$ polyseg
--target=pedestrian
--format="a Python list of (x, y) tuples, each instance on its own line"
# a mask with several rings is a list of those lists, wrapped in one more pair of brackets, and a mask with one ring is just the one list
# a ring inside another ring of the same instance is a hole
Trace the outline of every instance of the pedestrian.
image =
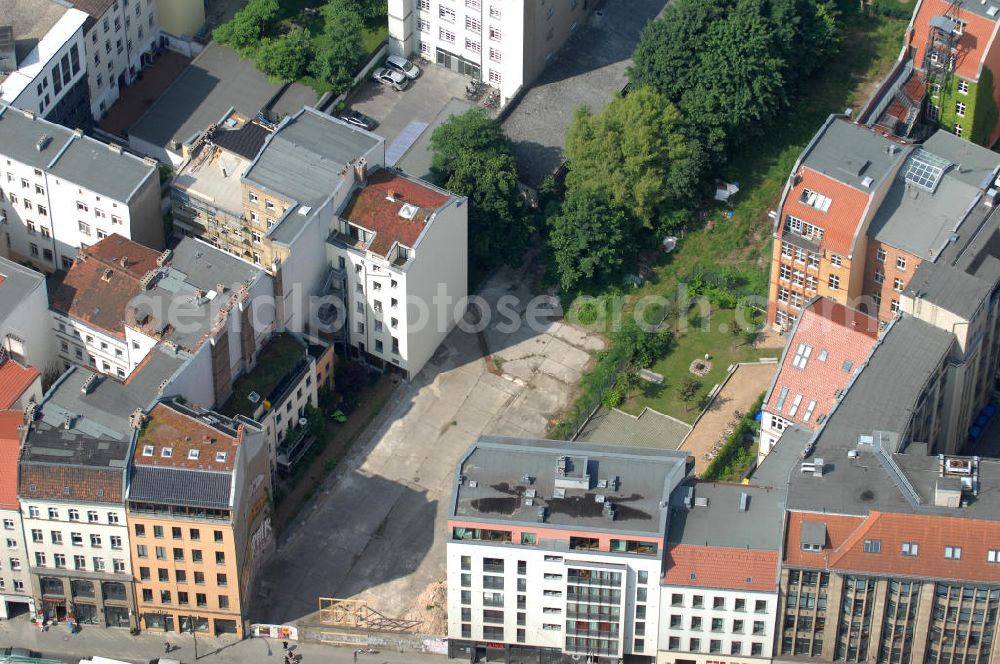
[(356, 664), (358, 660), (358, 653), (356, 649), (353, 653), (353, 660), (354, 664)]
[(287, 640), (283, 640), (282, 642), (283, 650), (287, 652), (288, 650), (289, 645)]
[(169, 642), (165, 642), (164, 645), (164, 652), (168, 654), (171, 652), (171, 646)]

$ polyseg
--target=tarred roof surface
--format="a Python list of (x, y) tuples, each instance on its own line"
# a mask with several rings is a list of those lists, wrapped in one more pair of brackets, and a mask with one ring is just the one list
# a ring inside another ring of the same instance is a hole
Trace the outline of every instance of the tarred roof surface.
[(965, 22), (962, 33), (955, 42), (956, 55), (955, 74), (971, 80), (978, 80), (980, 62), (989, 48), (995, 25), (995, 21), (961, 9), (957, 5), (941, 0), (925, 0), (920, 3), (919, 10), (913, 22), (914, 28), (912, 44), (916, 49), (913, 65), (922, 69), (930, 28), (930, 20), (936, 16), (948, 16)]
[[(823, 247), (844, 256), (851, 255), (855, 232), (863, 217), (869, 198), (868, 194), (804, 166), (799, 169), (799, 182), (790, 190), (782, 210), (781, 223), (785, 224), (789, 214), (822, 228), (825, 235), (819, 244)], [(827, 211), (823, 212), (800, 201), (804, 189), (809, 189), (831, 199), (831, 204)]]
[[(357, 192), (344, 211), (343, 217), (352, 223), (376, 233), (369, 250), (386, 257), (395, 242), (409, 248), (414, 246), (425, 226), (428, 218), (449, 200), (448, 195), (419, 182), (408, 178), (388, 169), (381, 169), (370, 176), (367, 185)], [(399, 215), (406, 204), (417, 207), (416, 212), (410, 220)]]
[(141, 291), (140, 281), (149, 270), (157, 269), (156, 260), (160, 253), (114, 233), (80, 253), (52, 296), (51, 307), (56, 310), (113, 335), (124, 338), (123, 318), (129, 301)]
[(777, 577), (778, 555), (776, 551), (772, 551), (678, 544), (668, 548), (665, 557), (663, 583), (667, 585), (770, 592), (775, 590)]
[[(879, 328), (877, 319), (826, 298), (820, 298), (804, 309), (788, 341), (774, 385), (765, 402), (764, 410), (811, 429), (815, 429), (819, 417), (830, 412), (836, 402), (836, 392), (846, 387), (855, 371), (865, 360), (876, 342)], [(793, 366), (801, 343), (812, 348), (804, 368)], [(808, 421), (802, 419), (811, 400), (817, 401)], [(794, 416), (790, 414), (795, 397), (801, 393), (802, 398)], [(787, 387), (788, 392), (780, 411), (777, 406), (782, 390)], [(825, 360), (820, 358), (825, 351)], [(847, 361), (851, 366), (845, 369)]]
[(21, 434), (18, 427), (24, 424), (23, 412), (12, 410), (1, 410), (0, 415), (0, 508), (7, 509), (19, 509), (17, 494), (17, 473)]
[(10, 409), (30, 387), (40, 374), (36, 368), (23, 366), (14, 360), (8, 359), (0, 364), (0, 410)]
[[(232, 471), (237, 446), (241, 443), (239, 437), (232, 437), (205, 423), (160, 403), (153, 408), (139, 438), (133, 459), (136, 464), (213, 471)], [(152, 456), (146, 456), (143, 449), (150, 444), (154, 447)], [(216, 452), (226, 452), (225, 460), (221, 461), (216, 460)], [(171, 457), (163, 457), (162, 452), (165, 447), (171, 448)], [(198, 450), (198, 459), (190, 459), (190, 450)]]

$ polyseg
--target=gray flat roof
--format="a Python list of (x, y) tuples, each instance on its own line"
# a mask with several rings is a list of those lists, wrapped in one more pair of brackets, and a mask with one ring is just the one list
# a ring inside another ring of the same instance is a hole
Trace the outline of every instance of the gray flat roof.
[(41, 273), (0, 256), (0, 305), (0, 320), (4, 320), (10, 313), (14, 311), (16, 306), (37, 288), (45, 288), (45, 276)]
[[(862, 436), (881, 437), (887, 441), (886, 449), (897, 451), (890, 455), (909, 477), (917, 486), (924, 467), (932, 464), (937, 471), (937, 457), (926, 455), (926, 446), (899, 439), (909, 431), (911, 417), (926, 383), (952, 351), (955, 341), (952, 334), (904, 314), (891, 324), (841, 401), (815, 436), (805, 458), (825, 460), (824, 474), (821, 478), (794, 470), (790, 473), (788, 507), (795, 510), (865, 515), (871, 510), (912, 512), (914, 508), (899, 484), (874, 452), (875, 445), (862, 444)], [(963, 515), (985, 514), (986, 509), (997, 510), (1000, 501), (985, 509), (981, 500), (968, 510), (962, 510)], [(858, 458), (850, 459), (846, 454), (854, 449), (859, 452)], [(997, 477), (992, 481), (1000, 498), (1000, 484)], [(933, 489), (928, 502), (926, 492), (924, 505), (933, 505)], [(776, 447), (780, 449), (785, 444), (783, 438)]]
[(133, 501), (182, 506), (189, 506), (205, 508), (226, 509), (230, 508), (230, 492), (232, 481), (232, 473), (141, 465), (133, 464), (129, 483), (128, 500)]
[[(172, 312), (177, 320), (164, 333), (163, 339), (176, 344), (183, 349), (192, 352), (200, 346), (209, 330), (216, 324), (218, 313), (225, 310), (225, 304), (239, 295), (240, 286), (253, 282), (263, 272), (253, 265), (194, 238), (183, 238), (174, 250), (171, 258), (152, 288), (143, 295), (155, 301), (161, 299), (174, 304), (161, 306), (159, 311)], [(195, 297), (196, 291), (215, 292), (212, 299)], [(216, 290), (220, 284), (227, 288), (223, 294)]]
[(786, 485), (790, 474), (801, 460), (803, 451), (813, 437), (814, 431), (796, 425), (785, 428), (779, 440), (772, 448), (766, 457), (757, 467), (751, 476), (751, 481), (756, 484), (770, 486), (781, 486)]
[[(23, 65), (25, 59), (69, 8), (69, 5), (51, 0), (0, 0), (0, 25), (12, 25), (15, 45), (15, 54), (19, 67)], [(6, 74), (0, 73), (0, 85), (7, 78)]]
[(37, 117), (29, 118), (24, 112), (0, 102), (0, 153), (34, 168), (48, 171), (58, 177), (115, 200), (129, 202), (132, 193), (147, 179), (156, 176), (156, 166), (130, 154), (112, 150), (108, 145)]
[(206, 143), (199, 147), (186, 167), (174, 178), (173, 187), (189, 195), (206, 200), (221, 209), (238, 216), (242, 216), (242, 190), (240, 180), (242, 174), (249, 165), (249, 160), (237, 154)]
[(126, 465), (131, 443), (131, 436), (119, 439), (104, 437), (93, 438), (77, 430), (68, 430), (60, 426), (54, 426), (44, 421), (40, 421), (33, 424), (22, 451), (21, 462), (27, 462), (123, 469)]
[[(893, 175), (906, 153), (906, 148), (865, 127), (856, 124), (839, 116), (831, 115), (809, 144), (802, 158), (802, 165), (866, 193), (878, 189), (885, 180)], [(865, 177), (871, 177), (873, 181), (869, 188), (862, 185)]]
[[(688, 455), (684, 452), (482, 435), (460, 461), (456, 474), (465, 478), (463, 482), (456, 482), (450, 517), (495, 524), (524, 524), (539, 528), (562, 527), (594, 531), (623, 532), (660, 536), (664, 534), (670, 491), (684, 477)], [(605, 516), (603, 503), (596, 496), (603, 496), (615, 506), (615, 519)], [(565, 475), (557, 478), (559, 457), (566, 457)], [(532, 505), (525, 504), (531, 490), (535, 492)], [(537, 518), (540, 509), (546, 510), (544, 523)], [(603, 480), (609, 481), (606, 488), (597, 484)], [(570, 479), (574, 480), (573, 486), (565, 486)], [(561, 483), (563, 496), (557, 495)]]
[[(786, 492), (785, 483), (776, 486), (744, 485), (732, 483), (702, 482), (687, 481), (676, 488), (671, 498), (671, 511), (667, 539), (668, 543), (759, 550), (776, 550), (780, 549)], [(691, 507), (685, 506), (685, 499), (689, 494), (692, 499)], [(741, 512), (740, 505), (746, 495), (746, 510)], [(707, 505), (695, 504), (694, 500), (707, 501)]]
[[(252, 162), (244, 177), (247, 181), (295, 201), (300, 207), (314, 207), (323, 203), (342, 182), (341, 174), (346, 166), (384, 141), (381, 137), (352, 126), (309, 107), (305, 107), (282, 123), (268, 139), (256, 160)], [(275, 241), (288, 243), (295, 237), (308, 216), (300, 214), (293, 205), (269, 234)]]
[(282, 86), (268, 82), (252, 61), (243, 59), (231, 48), (213, 42), (198, 56), (143, 115), (128, 129), (128, 134), (156, 146), (168, 147), (173, 140), (182, 144), (218, 121), (232, 108), (244, 116), (254, 118)]
[(156, 346), (124, 384), (108, 376), (99, 376), (95, 385), (87, 394), (81, 393), (81, 387), (93, 373), (81, 367), (72, 367), (60, 377), (45, 396), (41, 404), (39, 419), (53, 427), (61, 427), (67, 415), (74, 418), (73, 429), (84, 436), (122, 440), (132, 437), (128, 421), (129, 416), (137, 407), (146, 410), (160, 397), (159, 388), (162, 382), (170, 378), (190, 355), (184, 354), (174, 354)]

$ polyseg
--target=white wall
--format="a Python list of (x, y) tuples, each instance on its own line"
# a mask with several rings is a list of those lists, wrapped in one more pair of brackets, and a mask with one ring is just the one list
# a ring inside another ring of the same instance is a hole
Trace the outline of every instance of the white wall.
[(97, 18), (86, 35), (88, 81), (90, 90), (92, 114), (96, 121), (103, 116), (120, 95), (120, 76), (125, 84), (132, 83), (141, 67), (141, 57), (144, 52), (149, 52), (159, 39), (158, 0), (116, 0), (105, 12), (102, 17)]
[(33, 601), (31, 601), (31, 587), (29, 569), (30, 565), (24, 539), (21, 515), (17, 509), (0, 509), (0, 538), (0, 550), (3, 554), (0, 558), (0, 618), (7, 618), (7, 610), (6, 601), (29, 602), (29, 610), (33, 610)]
[[(21, 509), (27, 552), (27, 561), (31, 567), (36, 567), (36, 553), (45, 554), (46, 562), (44, 569), (55, 569), (55, 554), (63, 554), (66, 558), (66, 570), (74, 570), (74, 555), (85, 555), (86, 571), (95, 572), (94, 557), (103, 559), (105, 568), (102, 572), (114, 575), (114, 561), (120, 561), (124, 574), (131, 574), (130, 551), (124, 506), (107, 504), (27, 499), (22, 497)], [(72, 533), (79, 533), (82, 537), (82, 546), (73, 546)], [(69, 520), (70, 509), (76, 510), (79, 515), (79, 521)], [(33, 534), (35, 530), (41, 531), (43, 541), (35, 543)], [(100, 536), (100, 546), (92, 546), (91, 535)], [(57, 519), (50, 519), (47, 512), (51, 508), (57, 509)], [(90, 522), (87, 515), (92, 511), (97, 513), (97, 522)], [(53, 532), (61, 534), (62, 544), (53, 542)], [(112, 547), (112, 537), (120, 537), (120, 547)], [(38, 516), (32, 516), (32, 508), (38, 509)], [(117, 519), (117, 523), (112, 522), (111, 515)]]
[[(48, 114), (76, 83), (86, 75), (85, 52), (83, 37), (83, 26), (88, 17), (85, 13), (76, 9), (69, 9), (53, 26), (32, 51), (19, 64), (19, 69), (8, 76), (0, 93), (0, 99), (20, 108), (44, 115)], [(67, 62), (74, 47), (77, 54), (79, 66), (74, 68), (71, 63), (69, 81), (60, 75), (62, 84), (58, 93), (52, 80), (53, 68), (66, 57)]]
[[(723, 659), (732, 663), (770, 661), (772, 655), (778, 594), (664, 585), (660, 589), (659, 644), (658, 663), (693, 660), (701, 664), (709, 660)], [(718, 631), (712, 631), (712, 619), (723, 619), (723, 628)], [(713, 640), (720, 641), (720, 652), (710, 653), (710, 647)], [(760, 644), (761, 655), (751, 656), (752, 644)], [(678, 649), (670, 650), (670, 637), (679, 639)], [(701, 640), (697, 651), (690, 648), (692, 638)], [(740, 643), (739, 657), (732, 653), (732, 643)], [(736, 610), (737, 598), (745, 601), (745, 610)], [(692, 630), (692, 618), (701, 618), (701, 626)], [(759, 612), (755, 609), (758, 601), (764, 602), (764, 610)], [(695, 597), (701, 597), (702, 608), (695, 608)], [(754, 635), (755, 623), (761, 623), (761, 633)], [(724, 603), (721, 608), (714, 608), (717, 597)], [(671, 627), (673, 616), (679, 618), (679, 625)], [(743, 621), (742, 630), (737, 632), (736, 621)], [(674, 594), (682, 597), (678, 606), (674, 599)]]
[(195, 404), (208, 409), (215, 403), (214, 381), (213, 377), (211, 352), (212, 348), (210, 341), (206, 341), (197, 350), (174, 374), (169, 385), (163, 394), (167, 396), (181, 395), (191, 404)]
[[(8, 339), (8, 334), (20, 339), (25, 362), (42, 372), (58, 368), (55, 342), (51, 330), (47, 293), (44, 280), (39, 280), (35, 288), (29, 293), (10, 311), (0, 313), (0, 342), (9, 348), (13, 342)], [(14, 271), (21, 272), (32, 272), (28, 268), (0, 259), (0, 275)]]

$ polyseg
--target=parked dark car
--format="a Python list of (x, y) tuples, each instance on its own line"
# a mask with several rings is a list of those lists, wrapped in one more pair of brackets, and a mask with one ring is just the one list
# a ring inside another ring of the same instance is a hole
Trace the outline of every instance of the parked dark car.
[(341, 120), (349, 124), (369, 131), (373, 131), (378, 126), (378, 122), (373, 118), (358, 111), (351, 111), (340, 117)]

